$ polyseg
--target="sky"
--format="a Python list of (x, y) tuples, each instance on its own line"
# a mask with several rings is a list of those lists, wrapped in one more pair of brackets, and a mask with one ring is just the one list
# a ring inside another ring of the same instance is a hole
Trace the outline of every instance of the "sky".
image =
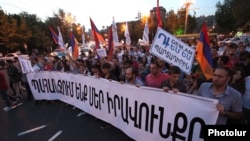
[[(91, 18), (99, 30), (111, 24), (114, 16), (115, 22), (123, 22), (127, 21), (136, 20), (137, 15), (139, 12), (144, 16), (149, 16), (151, 9), (157, 5), (157, 0), (0, 0), (0, 6), (6, 14), (18, 14), (23, 11), (24, 11), (30, 14), (35, 14), (44, 21), (48, 17), (52, 17), (54, 12), (58, 14), (58, 9), (63, 9), (67, 13), (69, 13), (76, 18), (76, 23), (83, 25), (88, 29), (90, 28), (90, 22), (89, 18)], [(205, 15), (206, 16), (215, 14), (216, 9), (215, 5), (219, 0), (190, 0), (194, 2), (190, 6), (189, 14), (193, 15), (195, 11), (197, 16)], [(159, 0), (159, 5), (165, 8), (167, 11), (172, 10), (176, 11), (182, 7), (183, 7), (185, 0)]]

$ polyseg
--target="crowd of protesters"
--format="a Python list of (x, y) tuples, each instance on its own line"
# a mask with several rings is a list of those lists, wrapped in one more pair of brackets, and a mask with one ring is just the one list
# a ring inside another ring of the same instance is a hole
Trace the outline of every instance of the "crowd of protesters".
[[(213, 77), (210, 81), (205, 78), (197, 61), (194, 59), (192, 70), (190, 74), (186, 74), (178, 67), (168, 63), (161, 59), (149, 53), (149, 47), (145, 46), (121, 47), (115, 47), (112, 57), (99, 57), (95, 51), (89, 51), (88, 57), (83, 51), (77, 60), (72, 60), (69, 54), (60, 58), (56, 56), (52, 59), (48, 57), (44, 57), (40, 60), (34, 56), (30, 58), (33, 67), (35, 71), (58, 71), (84, 75), (89, 76), (89, 75), (114, 81), (118, 81), (122, 84), (130, 84), (138, 87), (142, 86), (158, 88), (170, 93), (184, 93), (217, 99), (220, 101), (217, 107), (220, 114), (218, 119), (217, 124), (250, 124), (250, 54), (249, 50), (250, 46), (249, 42), (242, 42), (237, 45), (235, 44), (211, 44), (211, 50), (214, 73)], [(18, 74), (18, 67), (14, 63), (19, 61), (14, 62), (8, 61), (7, 70), (11, 84), (10, 86), (14, 86), (15, 94), (17, 98), (21, 98), (19, 81), (25, 81), (25, 74), (23, 79), (15, 80), (12, 74)], [(31, 99), (32, 95), (26, 80), (26, 90), (28, 94), (28, 99)], [(10, 105), (7, 101), (6, 106)], [(1, 91), (2, 94), (7, 92)], [(13, 69), (14, 66), (17, 69)]]

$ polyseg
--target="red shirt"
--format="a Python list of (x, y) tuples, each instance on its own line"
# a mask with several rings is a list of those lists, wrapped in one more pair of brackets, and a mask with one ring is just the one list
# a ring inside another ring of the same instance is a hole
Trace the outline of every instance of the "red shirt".
[(157, 88), (161, 88), (161, 84), (163, 80), (169, 79), (170, 77), (168, 74), (162, 73), (157, 74), (159, 75), (153, 76), (151, 73), (147, 75), (145, 80), (146, 86)]
[(0, 90), (7, 90), (8, 89), (8, 85), (4, 75), (1, 71), (0, 74)]
[(46, 71), (52, 71), (53, 70), (53, 66), (50, 64), (46, 64), (45, 66), (44, 64), (43, 70)]

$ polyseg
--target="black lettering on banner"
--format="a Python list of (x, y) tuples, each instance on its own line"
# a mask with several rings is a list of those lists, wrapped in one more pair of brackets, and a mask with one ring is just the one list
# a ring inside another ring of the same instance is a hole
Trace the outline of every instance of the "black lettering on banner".
[(107, 97), (108, 111), (109, 115), (111, 112), (111, 108), (112, 110), (114, 106), (113, 105), (112, 98), (110, 97), (108, 91), (107, 94), (106, 93)]
[(171, 123), (167, 123), (167, 129), (165, 133), (163, 133), (163, 127), (164, 123), (163, 125), (164, 117), (164, 108), (163, 107), (159, 107), (160, 114), (159, 123), (159, 130), (160, 136), (164, 138), (168, 138), (170, 136), (171, 128)]
[(44, 77), (43, 82), (44, 88), (46, 93), (49, 93), (49, 86), (48, 85), (49, 79), (45, 79)]
[(32, 81), (31, 79), (31, 84), (34, 88), (35, 89), (39, 92), (37, 93), (40, 93), (40, 88), (38, 84), (38, 81), (33, 79)]
[(42, 79), (39, 79), (39, 83), (40, 89), (42, 93), (45, 93), (45, 89), (43, 81), (45, 79), (40, 80)]
[(70, 82), (65, 81), (67, 82), (63, 81), (65, 83), (62, 83), (66, 86), (65, 87), (66, 96), (69, 96), (70, 90)]
[(74, 97), (74, 88), (73, 90), (74, 86), (73, 88), (74, 82), (71, 82), (71, 87), (70, 88), (71, 92), (70, 90), (70, 96), (73, 97)]
[(93, 106), (93, 104), (95, 108), (101, 110), (101, 101), (104, 102), (104, 100), (103, 91), (101, 90), (97, 93), (96, 94), (96, 89), (93, 87), (89, 86), (89, 100), (90, 106)]
[(83, 98), (84, 102), (87, 101), (87, 97), (88, 93), (87, 85), (84, 85)]
[(59, 91), (58, 92), (62, 94), (64, 94), (64, 89), (62, 85), (62, 81), (60, 80), (58, 80), (57, 86)]
[[(119, 96), (118, 95), (114, 95), (114, 113), (115, 117), (117, 117), (117, 113), (116, 110), (117, 112), (116, 108), (117, 106), (119, 111), (121, 107), (120, 108), (120, 103)], [(119, 104), (116, 104), (117, 103)]]
[(49, 84), (49, 86), (51, 86), (52, 84), (52, 88), (54, 89), (51, 89), (51, 87), (49, 87), (51, 93), (55, 93), (59, 91), (58, 90), (54, 79), (51, 79), (51, 84), (51, 85)]
[(200, 118), (196, 117), (197, 118), (193, 118), (190, 123), (189, 132), (188, 137), (188, 141), (192, 141), (193, 139), (193, 135), (194, 129), (196, 129), (196, 130), (199, 128), (195, 128), (194, 128), (195, 124), (199, 124), (200, 126), (200, 133), (199, 137), (202, 138), (204, 138), (203, 131), (205, 126), (205, 122)]
[[(139, 126), (137, 122), (137, 120), (138, 114), (137, 116), (138, 112), (138, 103), (139, 102), (135, 101), (134, 106), (134, 108), (130, 107), (129, 105), (129, 116), (132, 121), (134, 121), (134, 127), (137, 127), (138, 129)], [(133, 109), (134, 109), (134, 113), (132, 113)]]
[(81, 94), (81, 84), (80, 83), (76, 83), (75, 81), (75, 88), (76, 90), (75, 95), (77, 100), (79, 100), (79, 98), (82, 102), (83, 99), (80, 98), (82, 97)]
[(154, 124), (154, 120), (158, 119), (158, 115), (156, 114), (155, 113), (155, 107), (153, 104), (151, 107), (151, 114), (150, 118), (151, 116), (150, 121), (150, 132), (153, 133), (153, 129), (154, 125), (153, 122)]
[[(145, 116), (145, 131), (148, 131), (148, 123), (149, 119), (148, 121), (149, 117), (149, 108), (147, 104), (145, 103), (141, 103), (139, 109), (139, 121), (138, 128), (142, 129), (141, 128), (142, 118), (142, 116)], [(146, 109), (144, 110), (146, 115), (142, 115), (143, 109)]]
[(127, 123), (128, 124), (129, 123), (128, 120), (128, 98), (125, 98), (125, 103), (124, 105), (123, 97), (121, 97), (121, 114), (123, 121)]
[[(185, 137), (180, 135), (181, 134), (179, 134), (176, 132), (183, 133), (186, 131), (188, 122), (187, 119), (186, 115), (183, 113), (179, 112), (175, 117), (174, 121), (173, 132), (171, 133), (173, 141), (174, 140), (175, 140), (177, 139), (185, 141)], [(179, 127), (179, 120), (182, 120), (182, 127)]]
[(98, 98), (99, 98), (97, 102), (98, 104), (99, 110), (101, 110), (101, 101), (103, 104), (104, 100), (104, 95), (102, 90), (100, 90), (99, 93)]
[(117, 107), (119, 111), (120, 110), (122, 106), (121, 105), (122, 102), (120, 100), (118, 95), (114, 95), (114, 100), (110, 97), (108, 91), (107, 93), (107, 97), (108, 105), (108, 109), (109, 115), (111, 113), (111, 109), (114, 109), (114, 114), (116, 118), (117, 116), (117, 109), (116, 109)]

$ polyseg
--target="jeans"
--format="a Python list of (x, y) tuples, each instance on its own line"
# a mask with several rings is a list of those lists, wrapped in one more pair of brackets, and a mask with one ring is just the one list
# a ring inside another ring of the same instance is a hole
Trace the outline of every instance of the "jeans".
[(5, 106), (9, 107), (10, 105), (11, 107), (11, 104), (8, 98), (7, 92), (7, 88), (6, 90), (0, 90), (0, 94), (5, 103)]

